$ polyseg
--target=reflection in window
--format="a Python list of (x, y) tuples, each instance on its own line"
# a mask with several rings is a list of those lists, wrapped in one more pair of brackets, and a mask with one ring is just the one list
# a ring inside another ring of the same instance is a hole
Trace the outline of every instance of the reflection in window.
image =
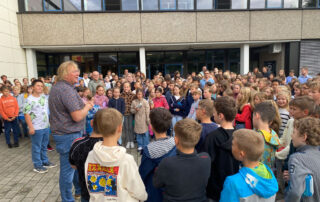
[(250, 7), (251, 9), (254, 8), (252, 9), (257, 8), (265, 8), (265, 0), (251, 0), (250, 3)]
[(299, 0), (284, 0), (284, 8), (298, 8), (299, 6)]
[(305, 8), (313, 8), (317, 7), (317, 0), (302, 0), (302, 7)]
[(101, 11), (101, 0), (84, 0), (84, 10), (87, 11)]
[(193, 10), (194, 8), (194, 1), (192, 0), (178, 0), (178, 9), (181, 10)]
[(160, 0), (160, 10), (172, 10), (176, 9), (176, 0)]
[(81, 11), (81, 0), (64, 0), (64, 11)]
[(118, 10), (119, 12), (120, 8), (120, 0), (105, 0), (105, 5), (104, 3), (105, 7), (105, 10)]
[(277, 0), (268, 0), (267, 3), (267, 8), (281, 8), (281, 1)]
[(44, 0), (44, 11), (62, 11), (62, 4), (61, 0)]
[(42, 0), (25, 0), (25, 11), (42, 11)]
[(208, 10), (213, 8), (213, 1), (211, 0), (197, 0), (197, 9), (200, 10)]
[(142, 5), (142, 10), (158, 10), (158, 0), (141, 0), (141, 5), (142, 3), (141, 7)]
[(139, 10), (139, 0), (122, 0), (122, 10)]
[[(216, 3), (216, 9), (230, 9), (231, 7), (231, 0), (217, 0)], [(239, 1), (241, 0), (237, 0)]]
[(246, 9), (247, 7), (247, 0), (232, 0), (232, 9)]

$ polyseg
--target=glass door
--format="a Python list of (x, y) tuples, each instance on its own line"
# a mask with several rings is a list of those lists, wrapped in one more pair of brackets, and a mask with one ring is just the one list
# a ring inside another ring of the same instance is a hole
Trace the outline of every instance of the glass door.
[(164, 73), (167, 74), (171, 74), (169, 75), (174, 76), (174, 73), (177, 71), (179, 71), (182, 76), (183, 74), (183, 64), (177, 63), (179, 64), (165, 64), (164, 67)]
[(138, 66), (136, 65), (119, 65), (118, 68), (118, 74), (119, 76), (123, 76), (125, 68), (126, 69), (128, 69), (128, 72), (132, 73), (136, 73), (134, 72), (138, 71)]

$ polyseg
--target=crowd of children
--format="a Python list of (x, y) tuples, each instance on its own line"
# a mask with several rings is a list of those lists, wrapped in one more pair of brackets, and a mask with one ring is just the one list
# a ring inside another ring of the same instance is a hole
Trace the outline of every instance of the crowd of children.
[[(193, 72), (184, 79), (177, 71), (173, 78), (169, 75), (156, 74), (152, 80), (147, 78), (140, 72), (133, 74), (125, 70), (123, 78), (109, 72), (105, 78), (99, 74), (100, 82), (94, 88), (95, 95), (89, 87), (90, 74), (84, 74), (76, 87), (84, 103), (94, 98), (94, 106), (87, 115), (82, 137), (74, 142), (69, 153), (69, 161), (73, 168), (77, 169), (82, 201), (103, 201), (107, 200), (128, 201), (266, 201), (274, 201), (283, 194), (285, 201), (320, 201), (320, 119), (320, 77), (311, 78), (308, 74), (307, 68), (303, 68), (301, 76), (295, 78), (293, 70), (287, 78), (282, 69), (274, 79), (266, 71), (261, 72), (257, 69), (245, 75), (238, 75), (229, 71), (223, 72), (217, 69), (210, 71), (205, 66), (198, 75)], [(36, 172), (44, 173), (49, 168), (57, 166), (48, 160), (47, 153), (50, 130), (48, 119), (48, 92), (55, 79), (34, 79), (31, 86), (27, 86), (28, 82), (24, 80), (24, 85), (18, 84), (12, 87), (3, 75), (3, 83), (1, 88), (0, 111), (5, 130), (6, 142), (10, 148), (19, 146), (19, 134), (31, 135), (32, 147), (32, 161)], [(138, 167), (132, 156), (126, 153), (126, 149), (135, 149), (141, 153), (141, 163)], [(10, 131), (13, 130), (14, 144), (10, 141)]]

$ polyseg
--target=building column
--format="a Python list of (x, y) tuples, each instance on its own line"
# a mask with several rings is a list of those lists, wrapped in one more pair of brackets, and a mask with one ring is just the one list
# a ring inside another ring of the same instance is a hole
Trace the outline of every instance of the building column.
[(140, 47), (139, 49), (140, 63), (140, 68), (141, 74), (142, 72), (145, 76), (146, 74), (146, 60), (145, 49), (144, 47)]
[(38, 78), (37, 65), (36, 55), (36, 51), (32, 49), (27, 48), (26, 51), (26, 55), (27, 69), (28, 79), (30, 80), (32, 78)]
[(240, 49), (240, 74), (247, 74), (249, 71), (249, 44), (243, 44)]

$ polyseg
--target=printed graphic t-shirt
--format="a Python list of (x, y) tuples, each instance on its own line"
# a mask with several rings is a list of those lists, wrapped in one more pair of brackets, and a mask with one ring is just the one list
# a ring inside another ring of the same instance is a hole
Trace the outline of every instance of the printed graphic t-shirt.
[(24, 114), (29, 114), (31, 118), (31, 120), (35, 130), (39, 130), (44, 129), (49, 127), (48, 110), (48, 101), (45, 95), (43, 94), (39, 97), (35, 97), (32, 95), (29, 96), (26, 100), (23, 111)]

